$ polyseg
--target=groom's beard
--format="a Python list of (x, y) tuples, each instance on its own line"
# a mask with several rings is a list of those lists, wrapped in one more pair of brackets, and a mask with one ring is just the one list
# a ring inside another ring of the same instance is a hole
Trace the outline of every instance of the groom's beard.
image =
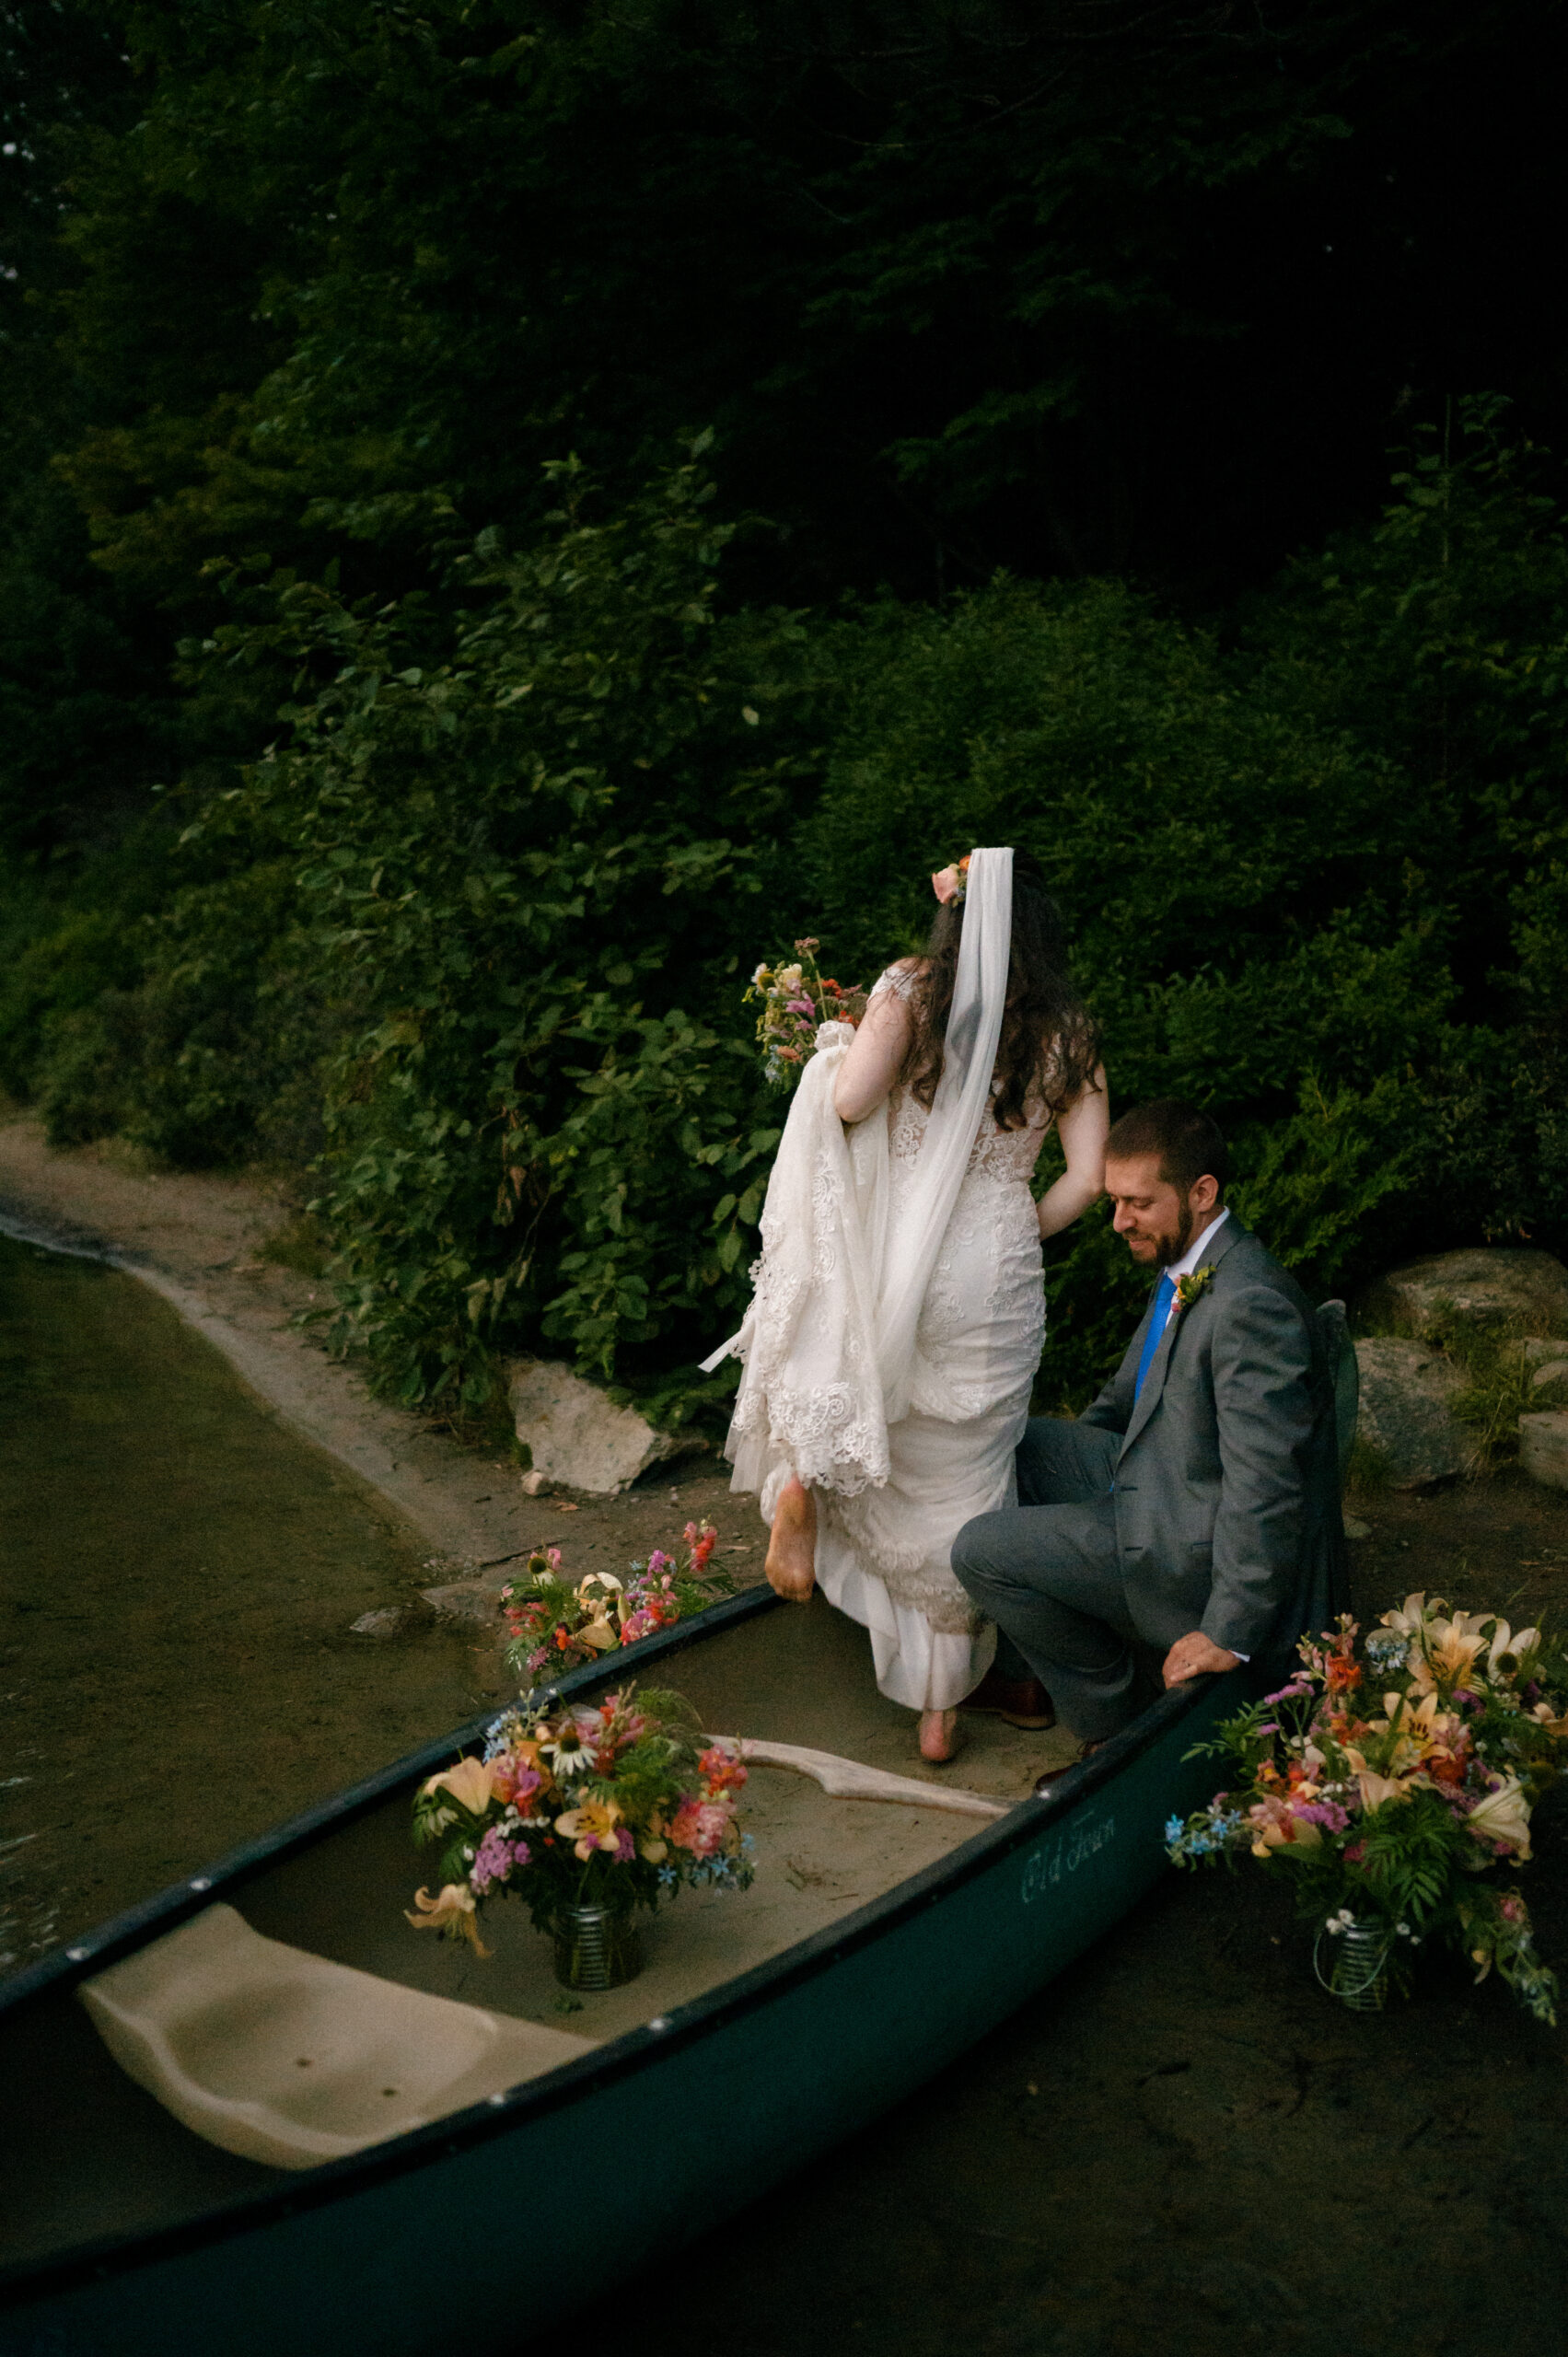
[(1175, 1234), (1167, 1234), (1159, 1239), (1157, 1264), (1163, 1271), (1183, 1257), (1190, 1246), (1195, 1216), (1189, 1202), (1181, 1208)]

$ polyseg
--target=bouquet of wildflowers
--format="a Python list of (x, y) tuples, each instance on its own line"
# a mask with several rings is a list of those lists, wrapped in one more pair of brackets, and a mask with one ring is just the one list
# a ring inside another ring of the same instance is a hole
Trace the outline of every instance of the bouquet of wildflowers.
[(492, 1724), (483, 1759), (466, 1758), (422, 1784), (414, 1802), (414, 1837), (419, 1843), (439, 1843), (439, 1891), (419, 1890), (410, 1923), (471, 1943), (482, 1956), (477, 1916), (486, 1901), (505, 1891), (523, 1899), (537, 1928), (553, 1933), (570, 1907), (652, 1908), (682, 1884), (744, 1890), (753, 1879), (752, 1844), (737, 1821), (737, 1795), (748, 1779), (738, 1751), (699, 1734), (689, 1707), (675, 1694), (638, 1693), (630, 1686), (594, 1705), (511, 1709)]
[(556, 1676), (621, 1646), (630, 1644), (711, 1604), (735, 1588), (727, 1574), (707, 1570), (717, 1534), (708, 1522), (686, 1525), (680, 1556), (654, 1550), (645, 1562), (634, 1562), (625, 1583), (610, 1573), (591, 1573), (575, 1585), (562, 1574), (562, 1550), (552, 1547), (530, 1555), (525, 1576), (504, 1585), (500, 1598), (511, 1635), (505, 1656), (518, 1677), (531, 1682), (544, 1671)]
[(761, 1003), (756, 1034), (764, 1059), (764, 1076), (772, 1086), (792, 1089), (815, 1051), (818, 1026), (832, 1020), (856, 1025), (865, 1011), (865, 992), (821, 975), (814, 954), (820, 945), (816, 937), (807, 937), (795, 942), (795, 959), (756, 967), (745, 1001)]
[(1387, 1969), (1402, 1983), (1412, 1950), (1433, 1937), (1463, 1952), (1481, 1980), (1494, 1966), (1537, 2018), (1555, 2022), (1556, 1978), (1539, 1958), (1524, 1898), (1488, 1879), (1500, 1864), (1529, 1861), (1531, 1807), (1554, 1776), (1568, 1731), (1568, 1655), (1534, 1627), (1515, 1631), (1497, 1614), (1459, 1612), (1419, 1591), (1384, 1616), (1365, 1642), (1349, 1616), (1319, 1641), (1301, 1641), (1302, 1666), (1282, 1689), (1228, 1720), (1196, 1755), (1218, 1754), (1232, 1762), (1231, 1787), (1185, 1821), (1174, 1817), (1166, 1829), (1169, 1855), (1178, 1865), (1249, 1854), (1293, 1881), (1300, 1912), (1331, 1937), (1371, 1930)]

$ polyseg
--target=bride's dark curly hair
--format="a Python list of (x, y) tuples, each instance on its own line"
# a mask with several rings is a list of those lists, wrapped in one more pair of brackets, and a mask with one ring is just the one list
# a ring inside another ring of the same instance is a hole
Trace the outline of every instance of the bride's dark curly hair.
[[(1031, 1099), (1060, 1116), (1091, 1084), (1100, 1058), (1098, 1028), (1071, 982), (1063, 923), (1038, 863), (1028, 853), (1014, 852), (1011, 948), (1005, 1004), (997, 1055), (993, 1116), (1001, 1129), (1025, 1127)], [(962, 902), (941, 905), (908, 995), (913, 1030), (900, 1074), (900, 1083), (929, 1110), (942, 1073), (947, 1028), (955, 987), (964, 911)]]

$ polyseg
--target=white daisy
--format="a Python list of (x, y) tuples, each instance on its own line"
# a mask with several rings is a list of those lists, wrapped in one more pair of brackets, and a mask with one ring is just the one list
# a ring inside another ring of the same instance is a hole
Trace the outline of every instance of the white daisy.
[(568, 1719), (560, 1725), (552, 1740), (541, 1745), (542, 1753), (551, 1759), (555, 1775), (563, 1780), (581, 1775), (595, 1764), (595, 1755), (585, 1741), (583, 1731), (576, 1722)]

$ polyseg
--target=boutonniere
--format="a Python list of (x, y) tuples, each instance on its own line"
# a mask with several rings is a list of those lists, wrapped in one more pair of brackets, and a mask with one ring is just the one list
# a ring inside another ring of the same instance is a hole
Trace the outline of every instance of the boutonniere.
[(1174, 1295), (1174, 1312), (1179, 1314), (1191, 1307), (1212, 1284), (1215, 1272), (1213, 1265), (1204, 1265), (1177, 1280)]

